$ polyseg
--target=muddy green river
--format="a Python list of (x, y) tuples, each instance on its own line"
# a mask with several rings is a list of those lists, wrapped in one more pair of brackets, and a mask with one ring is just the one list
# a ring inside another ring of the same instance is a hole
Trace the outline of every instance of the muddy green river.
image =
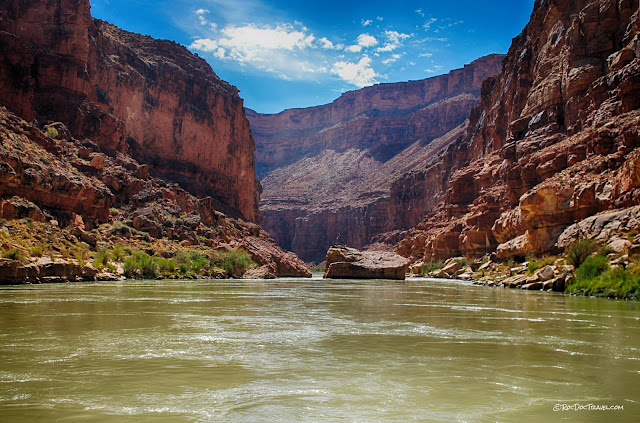
[(557, 294), (472, 286), (464, 282), (415, 279), (404, 281), (327, 281), (318, 278), (265, 281), (132, 281), (103, 283), (0, 287), (0, 422), (138, 422), (287, 422), (310, 421), (361, 422), (540, 422), (544, 421), (635, 422), (640, 414), (640, 305), (636, 302), (570, 297)]

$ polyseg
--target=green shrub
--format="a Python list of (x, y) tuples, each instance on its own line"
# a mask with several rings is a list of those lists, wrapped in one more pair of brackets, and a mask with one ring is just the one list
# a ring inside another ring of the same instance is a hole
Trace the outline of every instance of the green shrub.
[(50, 126), (46, 128), (45, 134), (49, 137), (55, 139), (57, 139), (59, 135), (59, 134), (58, 130), (54, 127), (52, 126)]
[(150, 256), (143, 252), (135, 252), (124, 261), (123, 268), (125, 276), (129, 278), (156, 278), (159, 270), (157, 263), (152, 260)]
[(242, 249), (234, 250), (222, 252), (215, 252), (211, 258), (211, 266), (223, 269), (229, 276), (236, 277), (242, 276), (248, 268), (255, 264), (251, 258), (251, 255)]
[(581, 265), (576, 271), (576, 280), (588, 280), (593, 279), (610, 269), (607, 258), (602, 256), (588, 256)]
[(143, 252), (135, 252), (125, 260), (123, 266), (125, 277), (132, 278), (154, 279), (158, 277), (161, 273), (168, 276), (175, 276), (176, 265), (173, 260), (157, 256), (150, 256)]
[(105, 267), (109, 264), (112, 258), (110, 253), (105, 249), (101, 249), (101, 250), (97, 252), (92, 263), (93, 267), (96, 269), (100, 270)]
[(565, 254), (569, 263), (573, 265), (576, 269), (580, 267), (587, 257), (588, 257), (597, 250), (597, 243), (592, 239), (582, 239), (584, 240), (579, 240), (572, 243), (565, 249)]
[(208, 267), (209, 262), (205, 256), (198, 252), (192, 252), (190, 255), (191, 266), (193, 271), (197, 274), (201, 272), (206, 267)]
[(114, 221), (111, 228), (111, 233), (116, 234), (126, 235), (130, 235), (132, 232), (132, 228), (125, 224), (121, 221)]
[(551, 256), (553, 257), (545, 257), (540, 260), (536, 260), (532, 258), (528, 258), (527, 274), (531, 275), (541, 268), (542, 268), (548, 265), (552, 265), (556, 260), (558, 258)]
[(175, 272), (176, 268), (176, 264), (173, 260), (155, 256), (152, 258), (157, 264), (160, 272), (171, 275)]
[(126, 255), (125, 249), (120, 245), (117, 245), (113, 247), (112, 254), (113, 258), (118, 262), (122, 262), (124, 259)]
[(31, 257), (42, 257), (43, 255), (43, 250), (41, 245), (35, 245), (29, 249), (29, 253)]
[(466, 267), (468, 264), (468, 260), (465, 258), (456, 258), (458, 259), (453, 260), (462, 266), (462, 267)]
[(579, 279), (568, 287), (567, 291), (570, 293), (580, 294), (590, 296), (598, 296), (610, 298), (627, 299), (640, 299), (640, 276), (631, 271), (620, 268), (615, 269), (606, 271), (592, 279)]
[(424, 263), (420, 270), (421, 275), (425, 275), (428, 274), (433, 271), (438, 270), (444, 267), (444, 263), (441, 261), (430, 261), (425, 263)]
[(2, 257), (8, 259), (12, 260), (21, 261), (25, 259), (25, 255), (24, 254), (20, 249), (16, 248), (11, 248), (2, 252)]

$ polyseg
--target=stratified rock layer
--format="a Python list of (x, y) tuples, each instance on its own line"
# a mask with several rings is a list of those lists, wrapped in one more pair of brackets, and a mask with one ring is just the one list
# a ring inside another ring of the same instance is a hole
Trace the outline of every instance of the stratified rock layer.
[[(107, 23), (91, 18), (89, 0), (32, 1), (11, 0), (0, 3), (0, 182), (0, 217), (9, 221), (2, 226), (3, 240), (27, 235), (24, 228), (12, 221), (27, 218), (42, 225), (37, 227), (52, 239), (97, 250), (126, 243), (130, 248), (172, 257), (182, 249), (198, 250), (247, 251), (267, 276), (311, 276), (307, 266), (293, 254), (281, 250), (267, 233), (255, 224), (260, 222), (258, 203), (260, 188), (254, 169), (254, 144), (237, 89), (217, 77), (206, 62), (175, 43), (123, 31)], [(1, 244), (2, 253), (15, 257), (10, 264), (2, 264), (9, 282), (58, 277), (17, 262), (35, 259), (23, 244)], [(68, 267), (58, 267), (74, 280), (84, 264), (73, 263)], [(42, 254), (42, 242), (31, 234), (35, 254)], [(50, 246), (56, 258), (70, 255), (59, 246)]]
[(391, 252), (375, 251), (361, 251), (341, 245), (334, 245), (328, 251), (326, 257), (326, 263), (327, 269), (323, 278), (369, 279), (387, 279), (404, 280), (408, 270), (409, 260), (396, 254)]
[[(501, 258), (553, 251), (559, 248), (558, 237), (572, 224), (604, 210), (626, 208), (640, 203), (639, 135), (640, 125), (640, 43), (638, 37), (640, 22), (637, 0), (585, 0), (573, 1), (537, 0), (530, 22), (512, 44), (500, 75), (484, 82), (480, 105), (471, 113), (466, 135), (450, 146), (430, 169), (444, 183), (437, 208), (400, 243), (399, 252), (407, 257), (428, 260), (460, 255), (477, 256), (496, 250)], [(563, 245), (571, 241), (564, 236)]]
[(254, 144), (237, 89), (218, 78), (207, 63), (175, 43), (127, 32), (105, 22), (91, 19), (89, 0), (63, 0), (54, 2), (19, 0), (7, 0), (0, 7), (0, 103), (29, 121), (36, 117), (41, 121), (63, 121), (76, 139), (90, 138), (109, 154), (128, 153), (140, 162), (151, 165), (151, 173), (177, 183), (194, 194), (211, 197), (219, 210), (254, 222), (259, 222), (258, 200), (260, 188), (254, 170)]
[[(83, 245), (96, 252), (118, 245), (149, 254), (171, 257), (186, 251), (222, 251), (245, 250), (263, 270), (265, 275), (311, 277), (310, 271), (295, 254), (283, 251), (267, 233), (255, 224), (225, 215), (217, 210), (211, 198), (197, 198), (180, 187), (149, 175), (148, 167), (121, 153), (112, 158), (98, 151), (97, 145), (89, 140), (80, 141), (70, 136), (64, 125), (57, 123), (40, 129), (0, 107), (0, 238), (0, 251), (5, 255), (13, 250), (26, 259), (0, 260), (0, 283), (38, 282), (72, 280), (91, 280), (99, 275), (65, 251), (65, 245)], [(34, 260), (43, 254), (43, 250), (51, 250), (54, 264)], [(38, 247), (39, 254), (28, 250), (19, 239)], [(19, 229), (18, 219), (26, 219), (28, 231)], [(30, 224), (38, 221), (38, 233)]]
[(264, 226), (284, 248), (290, 249), (308, 261), (322, 262), (327, 248), (334, 243), (341, 242), (358, 247), (370, 244), (376, 235), (402, 228), (409, 228), (419, 223), (425, 212), (437, 204), (414, 192), (414, 176), (407, 173), (424, 167), (426, 162), (462, 134), (462, 126), (470, 111), (477, 103), (483, 78), (500, 72), (502, 56), (491, 54), (447, 75), (406, 83), (382, 84), (345, 94), (331, 104), (311, 108), (286, 110), (276, 115), (263, 115), (247, 110), (256, 143), (257, 173), (264, 175), (262, 182), (264, 189), (261, 205)]

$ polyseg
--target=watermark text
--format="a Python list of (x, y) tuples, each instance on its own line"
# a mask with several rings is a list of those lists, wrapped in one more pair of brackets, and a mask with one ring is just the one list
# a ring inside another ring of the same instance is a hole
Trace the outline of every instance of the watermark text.
[(556, 411), (624, 411), (623, 405), (591, 404), (593, 403), (585, 404), (580, 404), (576, 403), (572, 404), (565, 404), (559, 403), (554, 405), (553, 410)]

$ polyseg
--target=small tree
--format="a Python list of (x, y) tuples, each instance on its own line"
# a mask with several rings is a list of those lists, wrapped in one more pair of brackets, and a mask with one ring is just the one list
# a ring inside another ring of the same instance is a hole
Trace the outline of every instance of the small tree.
[(565, 254), (569, 263), (573, 265), (576, 269), (580, 267), (587, 257), (594, 253), (597, 249), (597, 243), (592, 239), (582, 239), (584, 240), (579, 240), (572, 243), (565, 249)]

